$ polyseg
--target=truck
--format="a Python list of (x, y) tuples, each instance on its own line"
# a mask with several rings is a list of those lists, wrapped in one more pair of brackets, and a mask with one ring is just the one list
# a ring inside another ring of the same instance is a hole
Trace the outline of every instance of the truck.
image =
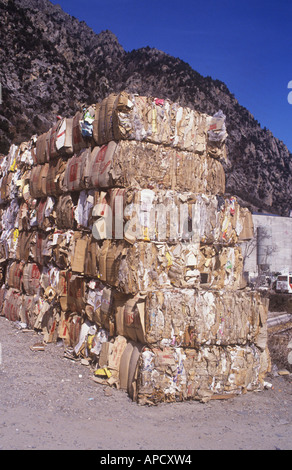
[(283, 293), (287, 293), (292, 294), (292, 272), (285, 272), (287, 273), (282, 273), (277, 276), (276, 283), (276, 289), (275, 287), (276, 292)]

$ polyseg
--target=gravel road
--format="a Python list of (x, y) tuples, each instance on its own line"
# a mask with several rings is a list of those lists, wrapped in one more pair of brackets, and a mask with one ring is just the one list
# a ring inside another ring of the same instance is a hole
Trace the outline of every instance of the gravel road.
[(124, 391), (94, 383), (91, 378), (93, 372), (87, 367), (64, 358), (64, 351), (62, 343), (45, 345), (45, 351), (32, 351), (29, 347), (43, 339), (34, 331), (24, 332), (19, 330), (4, 317), (0, 317), (0, 338), (1, 352), (0, 377), (1, 383), (0, 406), (0, 450), (85, 450), (90, 449), (104, 451), (155, 451), (228, 450), (263, 450), (292, 450), (292, 382), (291, 375), (266, 377), (273, 387), (257, 393), (249, 393), (226, 400), (214, 400), (204, 404), (196, 401), (168, 404), (164, 403), (157, 406), (140, 406), (130, 400)]

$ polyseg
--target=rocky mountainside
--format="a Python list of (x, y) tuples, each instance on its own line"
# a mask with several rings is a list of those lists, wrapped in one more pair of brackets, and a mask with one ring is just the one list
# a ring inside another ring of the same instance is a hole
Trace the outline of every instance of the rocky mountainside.
[(125, 90), (169, 99), (212, 115), (220, 109), (225, 113), (228, 135), (228, 152), (229, 162), (225, 168), (227, 179), (227, 192), (236, 195), (252, 209), (287, 216), (292, 208), (292, 164), (291, 155), (284, 143), (275, 138), (270, 131), (261, 127), (248, 110), (241, 106), (223, 82), (202, 76), (186, 63), (159, 50), (147, 47), (129, 52), (124, 50), (113, 33), (105, 30), (97, 35), (84, 23), (67, 14), (59, 7), (46, 0), (0, 0), (0, 82), (2, 86), (2, 103), (0, 107), (0, 152), (6, 153), (11, 142), (18, 143), (29, 138), (33, 134), (39, 134), (49, 129), (58, 115), (73, 116), (83, 103), (91, 104), (100, 101), (111, 92)]

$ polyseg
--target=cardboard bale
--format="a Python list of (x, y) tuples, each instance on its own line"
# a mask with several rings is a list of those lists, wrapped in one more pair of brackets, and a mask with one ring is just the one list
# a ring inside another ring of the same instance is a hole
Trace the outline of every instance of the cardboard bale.
[(264, 386), (264, 376), (270, 369), (270, 360), (268, 350), (262, 351), (253, 345), (237, 346), (231, 345), (226, 347), (218, 346), (206, 346), (199, 349), (168, 348), (160, 349), (155, 348), (143, 351), (141, 355), (137, 386), (137, 399), (139, 404), (154, 404), (165, 401), (172, 401), (192, 399), (206, 401), (222, 394), (227, 397), (231, 395), (244, 393), (247, 391), (262, 390)]
[(253, 237), (252, 217), (248, 209), (240, 207), (235, 197), (227, 198), (212, 195), (196, 194), (189, 192), (181, 192), (149, 189), (113, 188), (99, 194), (104, 194), (102, 203), (95, 205), (92, 210), (92, 217), (99, 217), (93, 224), (93, 233), (96, 239), (120, 239), (124, 238), (131, 243), (142, 240), (175, 243), (179, 241), (191, 241), (195, 243), (231, 245)]
[(36, 237), (35, 250), (32, 252), (31, 259), (37, 263), (41, 266), (42, 266), (51, 260), (52, 256), (52, 243), (51, 236), (43, 232), (39, 231), (35, 233)]
[(19, 146), (17, 151), (16, 162), (16, 166), (19, 168), (27, 168), (32, 166), (37, 163), (36, 160), (35, 152), (35, 148), (36, 142), (38, 137), (36, 135), (29, 138), (31, 139), (26, 142), (22, 142)]
[(58, 199), (56, 207), (56, 228), (63, 230), (73, 229), (75, 225), (74, 213), (75, 207), (71, 194), (64, 194), (66, 195), (61, 195)]
[(97, 325), (101, 325), (101, 314), (103, 291), (105, 287), (101, 282), (94, 279), (90, 279), (86, 284), (86, 288), (85, 299), (86, 303), (85, 310), (85, 314), (89, 321)]
[(50, 197), (39, 199), (36, 205), (36, 224), (38, 228), (44, 231), (51, 231), (55, 226), (55, 214), (54, 207), (56, 202), (54, 198)]
[(74, 115), (72, 125), (72, 137), (73, 149), (73, 153), (76, 153), (85, 148), (89, 146), (91, 142), (83, 137), (81, 130), (81, 126), (83, 119), (84, 114), (79, 111)]
[(85, 262), (85, 258), (88, 242), (88, 238), (85, 234), (82, 238), (78, 236), (74, 244), (74, 251), (72, 252), (71, 267), (72, 271), (75, 272), (82, 274), (84, 273)]
[(242, 227), (242, 228), (239, 232), (239, 240), (242, 241), (251, 240), (254, 236), (254, 228), (252, 216), (251, 212), (246, 208), (241, 207), (240, 210), (240, 222), (239, 222)]
[[(29, 259), (34, 258), (36, 248), (37, 238), (37, 232), (29, 232), (23, 231), (18, 234), (13, 231), (12, 234), (13, 238), (15, 238), (17, 244), (16, 251), (15, 255), (16, 259), (21, 260), (27, 263)], [(41, 246), (39, 249), (39, 258), (41, 261)]]
[(107, 330), (110, 336), (114, 336), (115, 332), (115, 325), (113, 305), (114, 301), (114, 292), (110, 287), (105, 286), (102, 290), (101, 300), (100, 307), (97, 308), (95, 312), (96, 316), (96, 321), (99, 326)]
[[(33, 219), (29, 205), (25, 202), (20, 203), (20, 207), (18, 212), (16, 226), (18, 227), (19, 231), (29, 231), (32, 226), (33, 226), (31, 223)], [(37, 200), (35, 200), (35, 208), (37, 205)]]
[(32, 168), (31, 173), (30, 184), (29, 188), (31, 197), (34, 198), (39, 198), (46, 197), (47, 195), (46, 187), (49, 168), (49, 164), (45, 163), (44, 165), (38, 165)]
[(12, 199), (9, 205), (2, 210), (2, 215), (1, 220), (2, 226), (2, 230), (9, 230), (13, 228), (17, 227), (17, 221), (20, 207), (19, 205), (19, 201), (16, 199)]
[(74, 248), (74, 232), (69, 230), (70, 231), (55, 231), (52, 235), (52, 259), (56, 266), (61, 269), (66, 269), (71, 268), (71, 263), (72, 255)]
[[(153, 142), (162, 145), (167, 145), (179, 149), (196, 152), (203, 152), (207, 149), (208, 133), (214, 124), (214, 119), (210, 116), (172, 102), (169, 100), (129, 94), (125, 92), (117, 94), (112, 94), (105, 98), (99, 106), (96, 116), (96, 121), (93, 125), (95, 129), (94, 135), (98, 145), (102, 145), (112, 140), (132, 140)], [(221, 118), (221, 131), (216, 140), (222, 144), (225, 140), (227, 135), (226, 130), (223, 126), (225, 120), (223, 115), (217, 118), (218, 124)]]
[(45, 292), (60, 303), (61, 310), (65, 313), (68, 309), (67, 299), (68, 291), (68, 284), (70, 272), (67, 270), (63, 270), (53, 266), (48, 267), (43, 265), (40, 282), (41, 286)]
[(41, 271), (39, 267), (36, 263), (26, 263), (23, 268), (22, 285), (25, 293), (29, 296), (31, 296), (39, 294), (40, 289), (41, 285), (40, 286)]
[(99, 269), (99, 253), (101, 249), (99, 244), (92, 235), (89, 235), (88, 238), (86, 249), (84, 265), (84, 275), (93, 278), (100, 278)]
[(224, 194), (225, 188), (225, 174), (222, 164), (217, 160), (211, 158), (205, 154), (201, 155), (184, 151), (179, 151), (153, 143), (134, 141), (122, 141), (116, 142), (112, 141), (106, 145), (92, 149), (90, 158), (89, 187), (109, 188), (114, 186), (125, 187), (139, 187), (143, 188), (152, 187), (159, 189), (171, 189), (179, 191), (191, 191), (195, 193)]
[(158, 345), (177, 345), (194, 348), (209, 344), (226, 346), (230, 344), (244, 345), (251, 342), (262, 349), (266, 348), (266, 320), (268, 307), (258, 292), (242, 291), (235, 291), (184, 289), (168, 289), (139, 293), (134, 296), (123, 294), (115, 290), (105, 288), (103, 292), (103, 299), (108, 294), (109, 298), (98, 323), (101, 328), (109, 329), (109, 324), (114, 316), (114, 334), (124, 335), (127, 339), (143, 343)]
[(65, 173), (67, 162), (62, 158), (57, 158), (49, 163), (48, 171), (46, 178), (46, 195), (51, 196), (57, 196), (63, 193), (63, 181)]
[[(238, 203), (235, 197), (229, 198), (220, 198), (218, 201), (218, 209), (220, 221), (220, 227), (221, 227), (219, 240), (222, 242), (243, 241), (252, 239), (254, 235), (253, 226), (252, 215), (248, 208), (241, 207)], [(235, 239), (235, 232), (237, 236), (237, 239)]]
[(114, 299), (113, 308), (115, 319), (115, 334), (118, 335), (125, 336), (129, 340), (136, 342), (145, 343), (146, 334), (145, 333), (145, 321), (144, 317), (145, 313), (145, 297), (138, 294), (133, 297), (125, 296), (115, 292)]
[(9, 321), (15, 322), (20, 320), (20, 316), (22, 301), (22, 295), (20, 291), (16, 290), (13, 288), (9, 288), (7, 291), (4, 302), (3, 306), (2, 315), (6, 317)]
[(208, 128), (207, 135), (208, 133), (207, 146), (207, 153), (213, 158), (220, 158), (227, 159), (226, 149), (225, 142), (227, 135), (225, 123), (225, 116), (221, 110), (219, 112), (215, 113), (215, 115), (208, 118)]
[(79, 194), (78, 202), (74, 212), (74, 216), (77, 223), (77, 229), (92, 229), (93, 222), (93, 218), (92, 214), (95, 203), (95, 195), (96, 191), (92, 190), (87, 190), (89, 191), (82, 190)]
[(59, 129), (60, 123), (60, 121), (57, 121), (47, 133), (47, 147), (48, 161), (52, 160), (58, 156), (58, 152), (56, 146), (57, 134)]
[(88, 178), (88, 161), (90, 157), (91, 152), (89, 148), (84, 149), (77, 154), (75, 154), (68, 160), (64, 174), (63, 183), (63, 191), (80, 191), (86, 187)]
[(67, 302), (68, 308), (71, 312), (75, 312), (81, 315), (85, 308), (85, 282), (84, 277), (69, 273), (68, 278), (68, 293)]
[(101, 244), (97, 257), (98, 261), (97, 270), (99, 278), (104, 282), (127, 294), (134, 294), (140, 291), (149, 291), (164, 288), (178, 287), (182, 288), (195, 287), (203, 287), (222, 288), (235, 290), (244, 287), (243, 272), (243, 260), (240, 247), (214, 247), (206, 245), (179, 242), (175, 244), (138, 242), (131, 244), (123, 240), (119, 241), (106, 240)]
[(227, 345), (232, 344), (244, 345), (249, 342), (255, 343), (261, 338), (261, 346), (267, 347), (262, 340), (262, 334), (266, 319), (268, 306), (259, 293), (245, 290), (241, 291), (209, 290), (178, 289), (168, 290), (163, 290), (148, 293), (145, 300), (145, 339), (150, 344), (157, 344), (165, 342), (190, 347), (196, 347), (207, 344)]
[(58, 128), (56, 138), (56, 149), (59, 155), (71, 156), (73, 153), (73, 118), (63, 118), (60, 122)]
[(38, 296), (34, 295), (23, 295), (21, 304), (20, 309), (20, 321), (28, 326), (26, 327), (32, 329), (33, 329), (35, 324), (37, 308), (38, 298)]
[(16, 229), (6, 230), (1, 233), (0, 240), (0, 262), (3, 263), (8, 260), (13, 260), (18, 259), (17, 256), (18, 239), (19, 235), (19, 231), (16, 227)]
[(21, 290), (23, 279), (24, 262), (20, 262), (14, 261), (9, 263), (7, 267), (6, 278), (7, 285), (9, 288), (13, 288), (19, 290)]
[(43, 164), (49, 161), (49, 156), (47, 144), (48, 133), (47, 132), (42, 134), (37, 138), (36, 145), (36, 163), (39, 164)]
[(81, 315), (74, 313), (68, 317), (67, 324), (69, 340), (69, 345), (74, 348), (78, 342), (82, 325), (82, 319)]
[(11, 173), (6, 173), (1, 179), (1, 198), (0, 202), (3, 203), (5, 203), (9, 201), (11, 193), (11, 189), (10, 188), (13, 176), (13, 174)]

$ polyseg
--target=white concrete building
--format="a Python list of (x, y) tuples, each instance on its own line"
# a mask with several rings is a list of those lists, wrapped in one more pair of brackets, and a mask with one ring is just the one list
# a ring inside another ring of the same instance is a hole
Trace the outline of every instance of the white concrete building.
[(255, 276), (264, 272), (276, 273), (277, 272), (292, 271), (292, 217), (282, 217), (264, 214), (253, 214), (254, 232), (254, 239), (243, 245), (244, 267), (244, 271), (248, 272), (251, 276)]

